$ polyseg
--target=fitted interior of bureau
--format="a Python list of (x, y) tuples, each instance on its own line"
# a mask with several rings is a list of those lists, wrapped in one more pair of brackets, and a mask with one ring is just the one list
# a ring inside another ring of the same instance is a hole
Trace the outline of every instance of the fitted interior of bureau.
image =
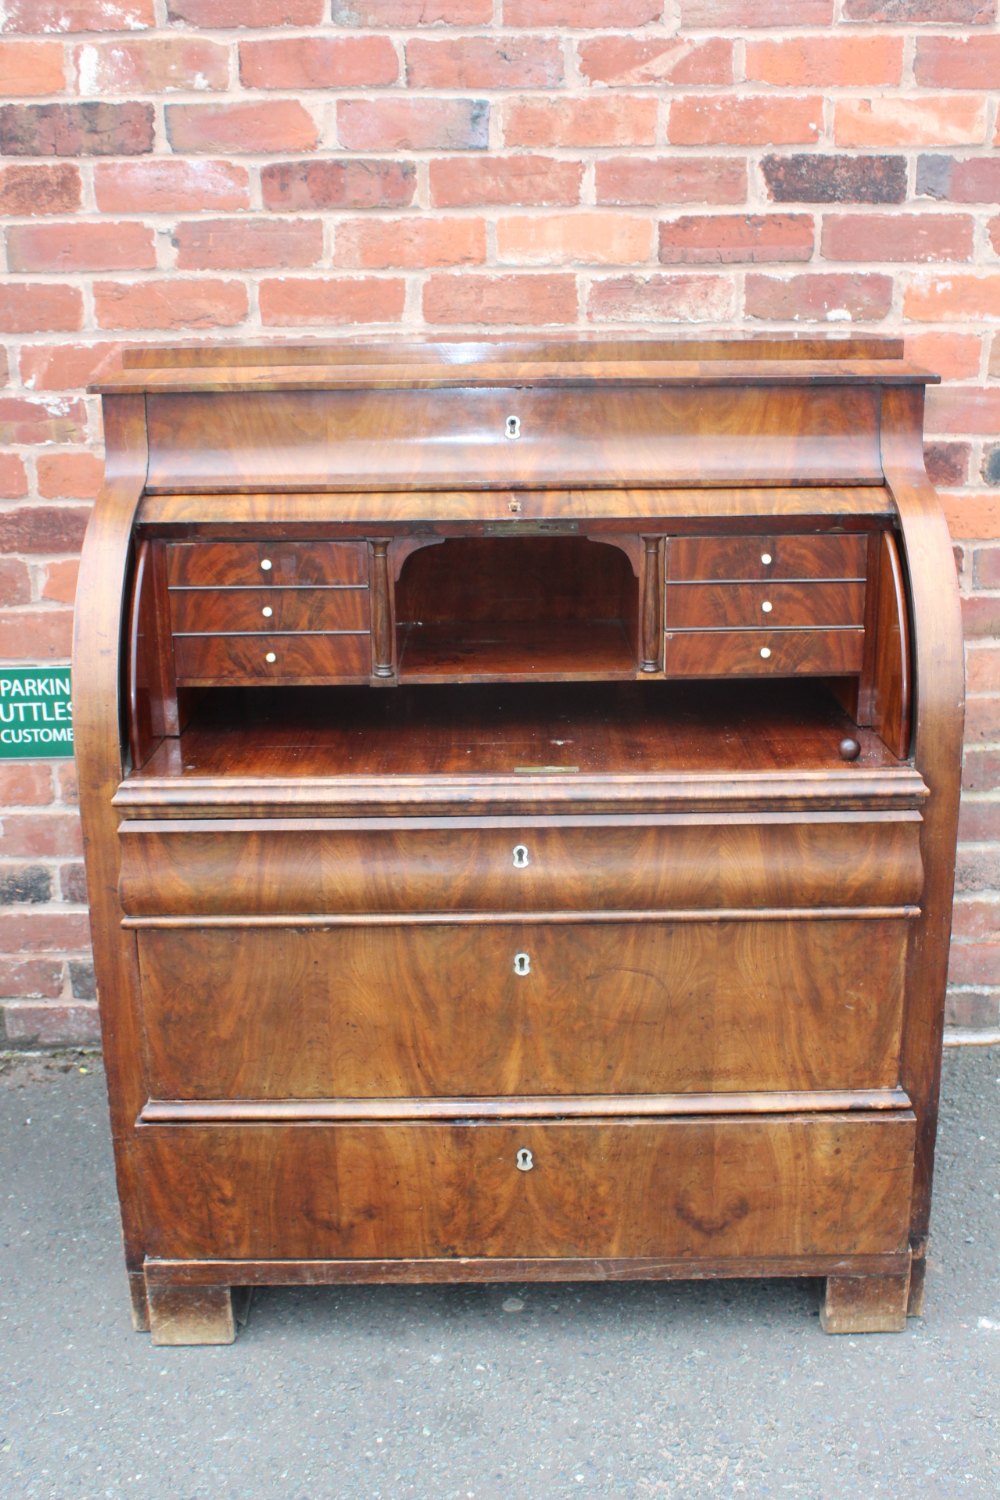
[[(840, 770), (847, 777), (861, 769), (902, 764), (874, 731), (859, 728), (837, 699), (841, 682), (810, 679), (757, 682), (445, 684), (379, 691), (368, 688), (219, 688), (193, 691), (188, 698), (188, 718), (179, 738), (165, 737), (133, 775), (198, 777), (367, 776), (580, 775), (709, 772)], [(861, 746), (857, 759), (846, 765), (838, 748), (846, 736)]]

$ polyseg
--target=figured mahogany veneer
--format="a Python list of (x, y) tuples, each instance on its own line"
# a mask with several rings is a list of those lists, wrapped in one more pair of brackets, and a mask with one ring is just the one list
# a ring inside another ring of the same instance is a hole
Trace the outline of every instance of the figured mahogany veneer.
[(667, 342), (615, 338), (125, 351), (103, 380), (108, 475), (84, 546), (73, 673), (87, 867), (126, 1255), (136, 1323), (163, 1344), (231, 1341), (236, 1328), (231, 1288), (272, 1283), (792, 1275), (825, 1277), (823, 1325), (829, 1332), (897, 1328), (920, 1305), (930, 1196), (961, 740), (961, 643), (950, 542), (920, 456), (924, 374), (904, 364), (898, 344), (870, 339)]

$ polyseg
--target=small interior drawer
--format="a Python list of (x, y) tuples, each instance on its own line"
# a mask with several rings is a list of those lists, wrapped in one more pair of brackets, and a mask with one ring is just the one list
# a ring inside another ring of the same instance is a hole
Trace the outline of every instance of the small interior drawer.
[(668, 582), (687, 580), (743, 580), (836, 578), (841, 579), (865, 579), (867, 540), (864, 534), (829, 534), (825, 535), (782, 535), (683, 537), (669, 539), (666, 551), (666, 575)]
[(286, 681), (304, 683), (333, 680), (367, 681), (370, 671), (370, 638), (368, 634), (289, 634), (198, 635), (178, 636), (173, 640), (178, 684), (211, 683), (256, 684)]
[(172, 590), (170, 604), (172, 627), (175, 634), (218, 634), (271, 631), (367, 631), (369, 627), (369, 596), (367, 588), (350, 586), (330, 586), (323, 588), (290, 588), (190, 589)]
[(329, 584), (368, 584), (367, 545), (362, 542), (330, 542), (324, 541), (274, 542), (261, 540), (244, 542), (196, 543), (175, 543), (167, 546), (167, 566), (169, 587), (289, 587)]
[(721, 627), (791, 629), (860, 625), (864, 623), (865, 589), (864, 582), (823, 582), (770, 583), (670, 584), (666, 591), (665, 620), (668, 629), (712, 629)]
[(846, 675), (860, 672), (863, 659), (864, 630), (847, 628), (843, 629), (667, 631), (664, 663), (666, 677), (789, 675)]

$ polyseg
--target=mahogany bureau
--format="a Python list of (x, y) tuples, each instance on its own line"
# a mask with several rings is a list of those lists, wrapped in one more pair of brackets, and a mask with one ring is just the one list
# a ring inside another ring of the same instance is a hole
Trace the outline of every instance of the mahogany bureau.
[(898, 1330), (922, 1302), (951, 905), (962, 719), (961, 626), (950, 541), (920, 448), (925, 375), (904, 363), (898, 344), (870, 339), (716, 342), (556, 339), (128, 350), (103, 375), (107, 476), (84, 547), (73, 685), (89, 889), (126, 1256), (136, 1324), (160, 1343), (231, 1341), (234, 1288), (299, 1283), (791, 1276), (821, 1278), (827, 1331)]

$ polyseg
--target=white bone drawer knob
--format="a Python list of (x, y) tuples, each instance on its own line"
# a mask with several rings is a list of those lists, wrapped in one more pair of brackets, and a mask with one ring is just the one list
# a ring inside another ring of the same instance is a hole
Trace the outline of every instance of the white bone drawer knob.
[(261, 561), (260, 566), (263, 571), (270, 571), (272, 568), (272, 561), (266, 558)]
[(266, 653), (265, 659), (267, 663), (272, 663), (276, 662), (276, 653), (272, 651)]
[(767, 647), (763, 647), (760, 651), (761, 658), (768, 659), (772, 656), (771, 648)]
[(267, 618), (271, 618), (273, 614), (273, 608), (270, 606), (264, 606), (261, 612), (263, 617)]
[(773, 560), (770, 553), (765, 552), (761, 556), (761, 561), (763, 565), (767, 566), (771, 564)]
[(762, 612), (767, 613), (772, 612), (773, 606), (771, 602), (772, 601), (764, 600), (761, 606)]

